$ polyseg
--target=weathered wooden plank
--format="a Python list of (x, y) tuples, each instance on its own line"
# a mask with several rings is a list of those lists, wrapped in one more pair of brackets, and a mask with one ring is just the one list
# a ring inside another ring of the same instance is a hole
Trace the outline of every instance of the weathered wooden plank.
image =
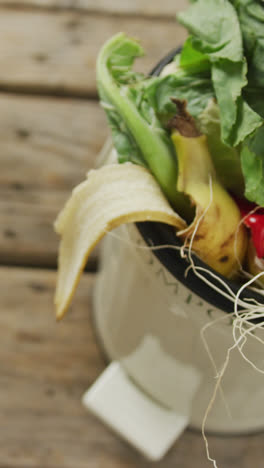
[(1, 160), (0, 187), (24, 189), (37, 189), (42, 188), (60, 190), (69, 190), (83, 179), (88, 169), (93, 167), (97, 153), (99, 152), (108, 134), (106, 120), (104, 113), (97, 101), (31, 97), (0, 94), (0, 156)]
[(78, 12), (54, 12), (0, 9), (0, 89), (11, 90), (78, 95), (96, 95), (95, 72), (95, 66), (97, 54), (104, 41), (121, 30), (140, 39), (147, 53), (138, 66), (143, 71), (149, 71), (156, 62), (171, 49), (179, 45), (185, 38), (185, 30), (173, 20), (166, 20), (154, 22), (149, 19), (109, 16), (93, 14), (85, 15)]
[[(83, 393), (104, 368), (104, 363), (93, 332), (91, 316), (92, 312), (91, 301), (95, 276), (84, 274), (70, 313), (60, 324), (55, 323), (52, 304), (55, 284), (55, 273), (50, 271), (9, 268), (2, 268), (0, 270), (0, 320), (1, 334), (0, 351), (1, 355), (0, 366), (0, 467), (25, 468), (128, 468), (132, 467), (145, 468), (152, 466), (82, 408), (80, 400)], [(251, 436), (225, 438), (210, 436), (209, 442), (212, 455), (216, 457), (219, 467), (228, 468), (263, 468), (263, 434)], [(200, 432), (186, 431), (162, 462), (154, 464), (158, 468), (188, 468), (195, 465), (196, 468), (210, 468), (212, 465), (206, 461), (204, 445)]]
[[(30, 265), (55, 266), (56, 262), (58, 239), (53, 230), (53, 223), (73, 187), (83, 180), (88, 169), (94, 166), (95, 158), (107, 135), (105, 115), (97, 102), (64, 99), (23, 97), (0, 94), (0, 159), (1, 163), (0, 184), (0, 262)], [(94, 262), (96, 252), (91, 260)]]
[(110, 3), (109, 0), (0, 0), (0, 5), (15, 6), (23, 7), (24, 6), (61, 9), (70, 8), (78, 10), (78, 9), (90, 12), (98, 12), (115, 14), (144, 16), (154, 18), (173, 17), (176, 13), (185, 9), (188, 4), (188, 0), (166, 0), (161, 2), (160, 0), (152, 0), (151, 2), (148, 0), (112, 0)]
[[(69, 192), (65, 191), (52, 191), (48, 192), (41, 190), (36, 190), (24, 191), (20, 189), (16, 190), (0, 191), (0, 265), (10, 265), (33, 266), (54, 268), (57, 264), (57, 257), (59, 245), (59, 238), (54, 232), (53, 224), (60, 210), (69, 196)], [(97, 267), (98, 250), (97, 248), (92, 252), (87, 265), (87, 269), (93, 270)]]
[[(51, 267), (56, 267), (59, 238), (55, 233), (53, 227), (53, 223), (59, 211), (68, 197), (68, 192), (36, 190), (20, 190), (8, 190), (0, 192), (0, 264)], [(95, 267), (96, 252), (94, 252), (89, 263), (90, 269)]]

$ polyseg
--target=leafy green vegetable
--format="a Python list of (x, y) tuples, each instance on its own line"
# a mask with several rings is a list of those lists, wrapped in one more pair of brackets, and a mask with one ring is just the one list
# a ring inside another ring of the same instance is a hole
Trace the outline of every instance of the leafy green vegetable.
[[(186, 72), (189, 74), (195, 74), (203, 72), (208, 72), (210, 71), (210, 63), (206, 55), (200, 52), (194, 48), (192, 44), (194, 38), (189, 37), (185, 42), (182, 50), (180, 56), (179, 62), (181, 70)], [(209, 72), (206, 76), (210, 77)]]
[(195, 49), (208, 57), (211, 62), (218, 59), (227, 59), (234, 62), (242, 61), (243, 55), (243, 50), (239, 22), (234, 7), (226, 0), (197, 0), (191, 7), (177, 16), (179, 20), (188, 30), (192, 37), (192, 42)]
[[(133, 138), (130, 131), (125, 122), (121, 119), (114, 102), (108, 99), (107, 91), (118, 98), (119, 90), (114, 82), (117, 81), (125, 85), (138, 82), (143, 78), (139, 75), (130, 71), (135, 59), (135, 58), (144, 55), (144, 51), (138, 42), (134, 41), (128, 41), (122, 36), (123, 40), (117, 41), (112, 39), (111, 42), (114, 53), (109, 48), (109, 43), (106, 44), (99, 55), (97, 65), (97, 86), (101, 100), (101, 104), (105, 111), (108, 118), (108, 122), (112, 132), (113, 141), (119, 155), (119, 161), (122, 162), (130, 161), (141, 165), (146, 166), (140, 151)], [(102, 83), (101, 75), (104, 78)], [(108, 70), (112, 70), (110, 74)]]
[(247, 101), (251, 108), (262, 117), (262, 120), (264, 117), (264, 87), (260, 88), (261, 87), (252, 87), (252, 88), (248, 86), (244, 91), (244, 94)]
[[(262, 125), (263, 119), (251, 109), (247, 102), (242, 99), (240, 96), (238, 100), (237, 111), (237, 126), (233, 128), (232, 134), (232, 138), (234, 142), (234, 146), (238, 144), (239, 142), (243, 140), (249, 135), (256, 129)], [(240, 137), (237, 137), (239, 133)], [(243, 138), (240, 138), (242, 134)]]
[(264, 63), (263, 59), (264, 53), (264, 6), (262, 1), (250, 0), (233, 0), (234, 7), (236, 8), (241, 28), (244, 44), (245, 57), (247, 58), (249, 70), (248, 77), (250, 86), (264, 86)]
[[(243, 105), (242, 90), (247, 85), (247, 64), (243, 56), (243, 49), (241, 32), (236, 10), (228, 0), (198, 0), (186, 11), (178, 15), (179, 21), (188, 29), (191, 34), (191, 44), (195, 54), (199, 53), (204, 55), (203, 61), (208, 60), (211, 64), (211, 72), (212, 82), (220, 109), (221, 129), (222, 140), (227, 144), (231, 146), (235, 146), (241, 142), (244, 138), (255, 130), (261, 123), (261, 118), (248, 106)], [(242, 128), (240, 124), (241, 114), (245, 123)]]
[(256, 202), (259, 206), (264, 206), (264, 128), (263, 126), (259, 129), (251, 136), (245, 141), (241, 154), (242, 168), (245, 177), (246, 185), (246, 197), (250, 200)]
[(233, 3), (236, 9), (240, 23), (244, 44), (244, 50), (248, 65), (248, 85), (244, 90), (244, 95), (249, 105), (263, 118), (264, 118), (264, 45), (264, 5), (262, 1), (250, 0), (233, 0)]
[(195, 117), (201, 113), (207, 105), (210, 99), (214, 96), (214, 92), (212, 88), (210, 79), (198, 76), (186, 75), (182, 75), (181, 70), (168, 76), (158, 77), (156, 79), (145, 84), (144, 91), (144, 98), (148, 101), (150, 106), (155, 110), (162, 121), (166, 124), (168, 121), (177, 111), (175, 104), (172, 102), (172, 98), (182, 99), (186, 100), (188, 112)]
[(111, 127), (116, 148), (120, 156), (120, 163), (129, 160), (147, 165), (156, 178), (165, 194), (173, 206), (177, 207), (177, 211), (185, 217), (190, 219), (192, 212), (188, 199), (176, 190), (177, 178), (177, 161), (172, 144), (167, 133), (162, 126), (153, 110), (145, 104), (141, 87), (137, 85), (142, 81), (144, 86), (144, 81), (138, 74), (134, 74), (131, 68), (135, 58), (140, 57), (144, 52), (136, 40), (129, 38), (121, 32), (108, 41), (102, 48), (97, 61), (97, 81), (99, 94)]
[(200, 131), (207, 136), (208, 144), (211, 156), (216, 170), (217, 176), (222, 185), (236, 194), (242, 196), (244, 192), (244, 180), (241, 168), (240, 159), (239, 148), (229, 147), (222, 142), (221, 137), (220, 115), (218, 106), (214, 100), (211, 99), (207, 107), (198, 117), (198, 123)]
[(240, 196), (246, 186), (246, 196), (251, 200), (263, 206), (264, 202), (263, 150), (264, 88), (264, 6), (263, 0), (193, 0), (188, 10), (178, 15), (180, 21), (188, 30), (190, 34), (181, 51), (174, 59), (167, 74), (156, 77), (146, 77), (133, 71), (132, 67), (135, 59), (143, 55), (143, 50), (136, 40), (128, 38), (125, 34), (119, 34), (112, 38), (101, 50), (97, 64), (97, 77), (99, 94), (111, 128), (114, 142), (119, 156), (119, 162), (131, 161), (146, 167), (153, 173), (171, 204), (187, 219), (191, 219), (190, 205), (185, 196), (177, 191), (178, 168), (176, 151), (171, 143), (167, 124), (177, 111), (172, 98), (186, 101), (188, 111), (196, 120), (201, 131), (207, 135), (208, 143), (218, 178), (226, 188)]

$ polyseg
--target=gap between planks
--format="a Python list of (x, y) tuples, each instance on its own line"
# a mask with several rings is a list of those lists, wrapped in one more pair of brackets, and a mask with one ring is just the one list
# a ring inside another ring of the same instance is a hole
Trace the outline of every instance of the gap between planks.
[(56, 88), (56, 87), (49, 89), (46, 88), (45, 85), (29, 84), (30, 85), (24, 84), (23, 85), (17, 84), (12, 84), (2, 82), (0, 88), (0, 93), (4, 93), (11, 94), (15, 96), (42, 97), (52, 97), (65, 100), (66, 99), (70, 100), (75, 99), (90, 100), (98, 102), (99, 101), (99, 97), (96, 89), (86, 90), (74, 90), (74, 92), (68, 91), (60, 87)]

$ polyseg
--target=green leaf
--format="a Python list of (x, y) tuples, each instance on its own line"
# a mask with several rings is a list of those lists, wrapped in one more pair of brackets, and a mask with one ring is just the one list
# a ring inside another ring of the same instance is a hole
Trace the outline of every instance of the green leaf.
[(237, 103), (237, 117), (236, 124), (232, 130), (231, 137), (230, 135), (230, 140), (234, 146), (238, 145), (241, 142), (263, 124), (263, 120), (247, 103), (242, 97), (239, 97)]
[(210, 79), (198, 76), (186, 75), (176, 74), (174, 74), (158, 78), (145, 86), (144, 95), (148, 101), (150, 106), (153, 107), (163, 122), (167, 123), (170, 118), (177, 112), (177, 109), (171, 98), (183, 99), (187, 101), (187, 109), (189, 113), (195, 117), (199, 115), (204, 110), (208, 103), (208, 102), (214, 95)]
[[(224, 143), (231, 146), (237, 146), (249, 134), (253, 132), (262, 123), (262, 119), (243, 101), (242, 90), (247, 84), (247, 63), (243, 56), (242, 37), (236, 9), (228, 0), (197, 0), (187, 11), (179, 15), (180, 22), (186, 26), (193, 36), (187, 40), (186, 51), (187, 58), (193, 56), (195, 61), (195, 52), (192, 52), (191, 48), (208, 59), (211, 64), (211, 76), (216, 98), (219, 105), (221, 122), (221, 137)], [(255, 50), (256, 54), (261, 55), (262, 51)], [(262, 69), (259, 74), (263, 77)], [(233, 2), (237, 8), (237, 3)], [(263, 68), (263, 61), (261, 62)]]
[(228, 61), (222, 61), (212, 66), (212, 77), (214, 84), (218, 105), (220, 109), (221, 129), (221, 136), (223, 141), (231, 146), (236, 146), (257, 128), (262, 124), (262, 118), (255, 112), (249, 106), (240, 95), (241, 89), (246, 83), (246, 62), (241, 62), (235, 63)]
[(254, 202), (261, 206), (264, 206), (264, 127), (262, 126), (251, 136), (244, 142), (242, 150), (241, 155), (242, 168), (245, 180), (246, 186), (246, 191), (245, 195), (249, 200)]
[(236, 123), (238, 110), (237, 102), (238, 98), (241, 94), (241, 90), (247, 83), (246, 76), (247, 66), (245, 61), (237, 62), (232, 62), (229, 60), (219, 60), (212, 65), (212, 78), (218, 104), (220, 109), (221, 117), (221, 133), (223, 141), (231, 145), (236, 142), (231, 141), (231, 134)]
[(211, 100), (205, 110), (198, 116), (198, 124), (201, 132), (207, 135), (208, 144), (211, 156), (216, 170), (217, 177), (223, 185), (237, 195), (243, 196), (244, 191), (244, 181), (242, 171), (241, 169), (240, 156), (238, 148), (232, 148), (224, 144), (221, 139), (221, 131), (219, 107), (214, 100)]
[(240, 23), (244, 44), (244, 52), (248, 62), (249, 72), (248, 77), (250, 86), (264, 86), (264, 67), (263, 63), (264, 45), (264, 5), (262, 1), (250, 0), (237, 0), (233, 2), (237, 12)]
[(179, 64), (182, 70), (183, 70), (188, 74), (195, 74), (203, 72), (210, 71), (210, 63), (206, 55), (202, 53), (195, 49), (192, 44), (194, 38), (189, 37), (185, 42), (182, 50), (180, 56)]
[(142, 75), (134, 72), (131, 69), (136, 58), (144, 56), (144, 50), (136, 39), (130, 39), (125, 34), (121, 33), (110, 40), (100, 52), (101, 62), (101, 66), (104, 62), (104, 66), (111, 70), (111, 76), (120, 84), (130, 84), (139, 81), (142, 77)]
[(262, 88), (255, 87), (253, 88), (249, 86), (245, 88), (244, 93), (246, 99), (251, 108), (258, 114), (263, 118), (264, 118), (264, 87)]
[[(249, 72), (248, 77), (250, 86), (263, 87), (264, 87), (264, 59), (263, 61), (264, 53), (264, 36), (263, 38), (259, 38), (256, 42), (254, 50), (252, 54), (251, 59), (249, 63)], [(264, 22), (263, 24), (263, 30), (264, 28)]]
[(238, 62), (243, 59), (243, 53), (242, 42), (239, 23), (235, 9), (228, 0), (197, 0), (188, 10), (179, 14), (178, 19), (188, 30), (193, 37), (193, 47), (201, 53), (208, 55), (212, 61), (220, 58)]
[(113, 143), (117, 151), (118, 155), (118, 159), (120, 163), (123, 163), (129, 161), (142, 166), (146, 167), (144, 160), (129, 130), (125, 124), (120, 118), (118, 114), (113, 107), (111, 108), (108, 104), (105, 109), (110, 129), (112, 133)]

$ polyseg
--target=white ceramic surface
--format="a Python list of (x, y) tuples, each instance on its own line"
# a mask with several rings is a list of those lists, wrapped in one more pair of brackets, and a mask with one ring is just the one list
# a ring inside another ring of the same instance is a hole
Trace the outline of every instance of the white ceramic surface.
[[(101, 254), (101, 268), (97, 280), (94, 298), (94, 318), (99, 339), (110, 360), (116, 361), (85, 395), (84, 402), (86, 406), (145, 455), (154, 460), (160, 458), (187, 425), (200, 429), (217, 381), (217, 373), (221, 370), (229, 348), (233, 345), (232, 322), (229, 315), (207, 303), (187, 288), (167, 271), (146, 245), (135, 225), (124, 226), (109, 234), (104, 241)], [(237, 350), (233, 350), (218, 393), (206, 422), (206, 430), (227, 434), (247, 433), (264, 429), (264, 375), (259, 374), (241, 356)], [(264, 368), (263, 345), (253, 338), (248, 340), (244, 350), (249, 358), (260, 368)], [(100, 164), (115, 162), (115, 154), (107, 149), (100, 157)], [(155, 438), (162, 420), (163, 428), (159, 444), (155, 446)], [(130, 412), (128, 418), (120, 417), (125, 405), (124, 400)], [(211, 360), (202, 339), (202, 330), (207, 327), (204, 337), (211, 354)], [(140, 436), (142, 427), (148, 428), (146, 437)], [(174, 416), (168, 415), (167, 410), (173, 411)], [(264, 331), (260, 337), (264, 339)]]
[[(188, 414), (180, 406), (177, 412), (158, 404), (131, 381), (128, 375), (121, 364), (117, 362), (112, 362), (89, 390), (85, 394), (83, 398), (83, 404), (113, 430), (131, 444), (147, 458), (153, 461), (156, 461), (161, 459), (175, 440), (184, 430), (187, 426), (189, 421)], [(193, 379), (198, 383), (196, 380), (196, 374)]]
[[(103, 245), (101, 270), (97, 282), (94, 300), (96, 328), (104, 348), (111, 359), (120, 361), (127, 372), (142, 389), (162, 404), (173, 409), (178, 407), (183, 395), (189, 392), (189, 385), (179, 386), (179, 382), (184, 381), (184, 372), (188, 369), (195, 369), (201, 377), (201, 383), (193, 399), (190, 397), (190, 425), (197, 428), (201, 428), (202, 421), (216, 384), (216, 371), (211, 362), (201, 338), (201, 331), (206, 324), (211, 324), (204, 335), (218, 372), (220, 371), (225, 360), (227, 351), (233, 344), (232, 327), (229, 315), (213, 307), (186, 288), (169, 273), (149, 250), (135, 247), (145, 245), (134, 224), (120, 228), (106, 238)], [(221, 387), (207, 421), (207, 429), (215, 432), (228, 433), (241, 433), (264, 429), (264, 376), (256, 372), (241, 356), (237, 350), (233, 350), (230, 356), (230, 361), (223, 378)], [(248, 339), (245, 351), (251, 360), (258, 366), (263, 368), (263, 345), (253, 339)]]

